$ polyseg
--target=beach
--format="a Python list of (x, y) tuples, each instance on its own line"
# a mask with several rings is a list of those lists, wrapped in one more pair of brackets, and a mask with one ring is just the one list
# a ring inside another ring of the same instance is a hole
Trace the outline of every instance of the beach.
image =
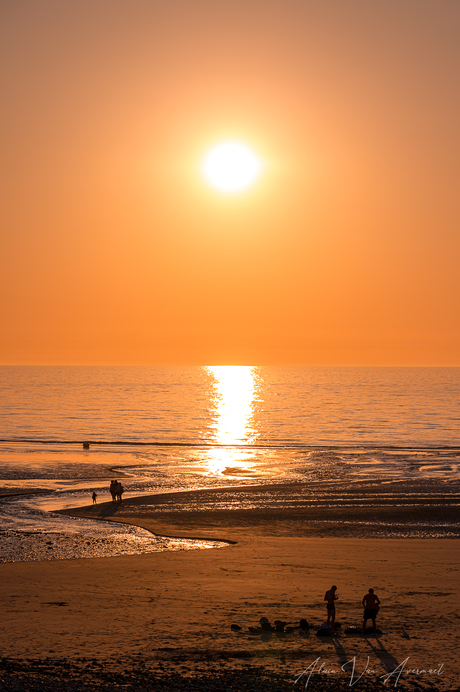
[[(0, 3), (2, 186), (0, 393), (0, 692), (375, 692), (460, 692), (460, 280), (459, 130), (460, 0), (353, 0), (240, 0), (70, 0), (8, 1)], [(377, 632), (362, 617), (375, 603), (378, 596)]]
[[(166, 498), (157, 495), (66, 510), (69, 514), (135, 524), (161, 535), (214, 539), (226, 543), (226, 547), (117, 557), (2, 564), (0, 568), (3, 611), (1, 643), (4, 689), (46, 689), (45, 684), (55, 685), (65, 671), (66, 689), (123, 688), (142, 689), (292, 689), (297, 675), (307, 671), (297, 684), (317, 689), (365, 689), (394, 686), (404, 689), (458, 690), (459, 665), (455, 642), (459, 616), (458, 588), (460, 561), (457, 539), (375, 538), (370, 527), (368, 536), (339, 533), (345, 525), (343, 514), (310, 523), (304, 509), (219, 509), (219, 497), (229, 490), (210, 490), (168, 494), (173, 507), (182, 494), (183, 511), (157, 511)], [(348, 626), (362, 626), (362, 597), (372, 586), (383, 603), (376, 622), (384, 634), (376, 638), (344, 633)], [(337, 620), (341, 625), (338, 636), (319, 638), (315, 631), (326, 619), (324, 593), (334, 583), (338, 586)], [(285, 632), (261, 632), (259, 619), (286, 622)], [(388, 509), (389, 522), (397, 525), (400, 518), (407, 522), (407, 507)], [(431, 508), (440, 520), (446, 511), (458, 518), (458, 506), (454, 501), (450, 507)], [(231, 488), (233, 496), (243, 493), (247, 505), (251, 492), (260, 496), (261, 488)], [(309, 636), (301, 638), (297, 628), (302, 617), (310, 624)], [(369, 508), (347, 508), (355, 520), (365, 517)], [(295, 493), (299, 488), (282, 486), (278, 493)], [(42, 687), (33, 687), (38, 678)]]

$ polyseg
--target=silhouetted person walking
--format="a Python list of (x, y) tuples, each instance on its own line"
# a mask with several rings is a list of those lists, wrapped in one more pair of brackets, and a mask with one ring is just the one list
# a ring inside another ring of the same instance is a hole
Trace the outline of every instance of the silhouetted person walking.
[(339, 598), (336, 594), (337, 586), (333, 585), (325, 594), (324, 599), (327, 603), (327, 627), (331, 629), (332, 633), (335, 633), (335, 611), (336, 613), (335, 605), (335, 601)]
[(374, 590), (370, 588), (368, 593), (363, 597), (362, 604), (364, 608), (363, 623), (363, 636), (365, 633), (367, 620), (370, 619), (372, 620), (373, 630), (374, 637), (376, 634), (376, 616), (378, 612), (380, 603), (379, 597), (374, 594)]

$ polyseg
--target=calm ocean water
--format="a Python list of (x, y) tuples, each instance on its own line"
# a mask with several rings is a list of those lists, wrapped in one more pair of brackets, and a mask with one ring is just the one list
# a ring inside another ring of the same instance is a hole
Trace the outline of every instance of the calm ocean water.
[(0, 367), (1, 389), (1, 440), (93, 441), (148, 443), (188, 443), (211, 442), (322, 445), (364, 444), (425, 446), (458, 444), (460, 429), (460, 368), (320, 368), (274, 367), (13, 367)]
[[(203, 547), (203, 543), (168, 541), (139, 530), (71, 519), (52, 513), (54, 509), (87, 504), (93, 489), (102, 501), (108, 501), (108, 482), (115, 476), (123, 479), (127, 496), (217, 486), (305, 481), (337, 484), (337, 488), (381, 479), (384, 483), (424, 481), (434, 495), (458, 479), (460, 452), (460, 368), (309, 368), (287, 367), (0, 367), (0, 493), (44, 491), (22, 497), (12, 496), (0, 502), (0, 529), (3, 533), (0, 560), (49, 559)], [(418, 526), (406, 535), (439, 536), (438, 528)], [(460, 535), (460, 527), (444, 527), (442, 535)], [(81, 442), (90, 441), (90, 450), (84, 450)]]

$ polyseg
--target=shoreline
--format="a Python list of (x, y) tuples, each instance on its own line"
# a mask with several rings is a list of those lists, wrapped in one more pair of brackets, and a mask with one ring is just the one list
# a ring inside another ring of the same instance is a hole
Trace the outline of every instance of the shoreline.
[[(66, 677), (68, 691), (143, 687), (147, 689), (236, 690), (292, 690), (295, 676), (318, 659), (332, 671), (354, 658), (361, 669), (368, 659), (375, 672), (356, 684), (355, 690), (374, 690), (383, 676), (407, 660), (414, 669), (433, 670), (443, 664), (442, 675), (426, 674), (402, 677), (397, 689), (457, 690), (460, 667), (453, 639), (460, 614), (458, 587), (460, 552), (453, 540), (340, 536), (341, 522), (338, 514), (326, 533), (309, 528), (306, 516), (313, 508), (276, 508), (277, 502), (288, 496), (293, 503), (300, 484), (245, 486), (134, 497), (116, 505), (110, 502), (59, 512), (76, 516), (134, 524), (155, 532), (234, 541), (225, 548), (154, 553), (117, 557), (0, 564), (0, 597), (5, 608), (0, 643), (3, 659), (0, 675), (18, 690), (59, 690), (60, 679), (52, 683), (51, 678)], [(362, 597), (372, 585), (382, 602), (377, 624), (385, 634), (376, 639), (344, 634), (345, 627), (362, 625)], [(324, 592), (334, 583), (338, 585), (337, 620), (343, 625), (338, 637), (318, 638), (313, 629), (325, 620)], [(315, 673), (311, 689), (350, 689), (348, 676)], [(261, 617), (293, 624), (294, 629), (286, 634), (250, 632)], [(274, 506), (256, 509), (209, 508), (224, 502), (249, 502), (270, 497)], [(359, 522), (370, 508), (353, 506), (340, 508)], [(309, 638), (301, 638), (295, 626), (305, 617), (311, 625)], [(456, 509), (456, 497), (451, 497), (446, 510)], [(433, 510), (439, 518), (444, 510), (435, 506)], [(316, 512), (330, 512), (331, 508), (317, 507)], [(242, 629), (232, 632), (232, 623)]]
[[(59, 510), (60, 514), (77, 517), (126, 523), (141, 527), (154, 534), (172, 538), (198, 539), (237, 542), (238, 536), (250, 530), (267, 536), (282, 537), (312, 537), (385, 538), (385, 534), (392, 538), (406, 539), (424, 537), (419, 535), (405, 536), (409, 526), (432, 526), (437, 533), (436, 539), (445, 538), (454, 539), (460, 537), (460, 484), (452, 481), (450, 495), (445, 491), (442, 497), (435, 497), (422, 490), (423, 484), (402, 482), (392, 484), (387, 498), (382, 490), (377, 501), (375, 493), (377, 483), (361, 484), (359, 497), (354, 490), (350, 497), (346, 495), (348, 485), (338, 491), (336, 483), (291, 482), (274, 484), (230, 486), (144, 495), (128, 498), (119, 503), (109, 502)], [(409, 502), (406, 495), (410, 486), (413, 494)], [(322, 497), (317, 496), (319, 487), (324, 492)], [(394, 493), (397, 485), (399, 496)]]
[(377, 483), (371, 480), (349, 483), (346, 478), (337, 480), (281, 482), (234, 485), (223, 484), (207, 488), (145, 493), (133, 488), (132, 497), (129, 488), (121, 504), (106, 501), (110, 496), (105, 486), (99, 489), (98, 505), (88, 505), (90, 492), (79, 492), (80, 505), (67, 501), (64, 506), (58, 493), (51, 493), (43, 500), (43, 493), (34, 493), (42, 488), (28, 488), (26, 493), (3, 498), (2, 509), (3, 524), (0, 562), (108, 557), (168, 550), (201, 549), (234, 544), (248, 531), (265, 536), (344, 538), (453, 539), (460, 537), (460, 486), (458, 482), (404, 481), (393, 479)]

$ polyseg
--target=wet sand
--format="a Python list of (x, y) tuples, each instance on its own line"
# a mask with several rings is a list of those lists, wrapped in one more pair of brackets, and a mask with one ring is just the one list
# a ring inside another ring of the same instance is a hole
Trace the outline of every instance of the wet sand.
[(229, 487), (157, 494), (124, 500), (121, 505), (108, 502), (92, 507), (83, 507), (63, 512), (70, 515), (131, 523), (146, 528), (156, 534), (185, 538), (199, 538), (234, 541), (250, 532), (273, 537), (346, 537), (353, 538), (398, 537), (407, 535), (429, 537), (431, 532), (436, 537), (460, 536), (460, 483), (456, 481), (442, 485), (423, 482), (392, 482), (385, 486), (378, 482), (364, 481), (358, 484), (330, 482), (292, 483)]
[[(141, 498), (72, 510), (75, 515), (132, 523), (164, 535), (229, 540), (226, 548), (97, 559), (0, 564), (0, 596), (3, 607), (1, 646), (5, 690), (10, 679), (23, 682), (29, 690), (36, 674), (42, 682), (66, 670), (70, 689), (93, 689), (97, 686), (139, 688), (142, 681), (146, 689), (260, 689), (291, 689), (296, 675), (317, 660), (324, 669), (310, 680), (309, 689), (350, 688), (351, 663), (343, 672), (340, 666), (354, 658), (356, 676), (369, 667), (353, 689), (376, 689), (384, 682), (381, 676), (404, 668), (399, 682), (392, 673), (385, 687), (409, 688), (458, 689), (460, 667), (456, 644), (460, 616), (459, 589), (460, 552), (458, 539), (375, 539), (370, 528), (368, 538), (340, 534), (345, 518), (360, 520), (374, 507), (344, 507), (331, 516), (331, 508), (310, 508), (320, 521), (312, 522), (305, 508), (211, 509), (223, 491), (212, 490)], [(312, 628), (308, 638), (301, 638), (296, 628), (286, 634), (249, 632), (263, 616), (295, 625), (304, 617), (313, 626), (325, 621), (324, 593), (333, 583), (338, 586), (337, 619), (343, 626), (338, 637), (318, 638)], [(378, 638), (344, 634), (345, 626), (362, 625), (361, 599), (371, 586), (383, 601), (377, 622), (384, 634)], [(416, 519), (422, 509), (388, 506), (385, 510), (389, 523)], [(459, 512), (454, 502), (430, 510), (434, 519)], [(109, 680), (107, 674), (118, 670), (128, 677)], [(259, 489), (232, 489), (232, 493), (261, 493)], [(171, 511), (158, 510), (169, 501)], [(232, 632), (231, 625), (236, 623), (242, 630)], [(184, 511), (174, 508), (181, 499)]]

